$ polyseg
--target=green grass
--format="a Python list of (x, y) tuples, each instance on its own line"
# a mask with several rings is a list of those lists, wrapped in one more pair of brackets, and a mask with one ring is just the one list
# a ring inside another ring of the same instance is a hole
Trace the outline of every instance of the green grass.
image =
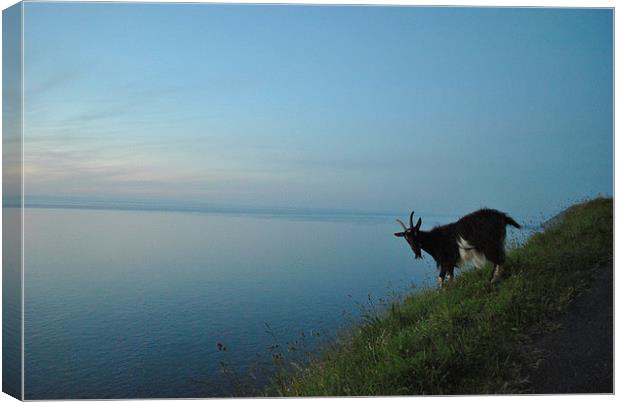
[(613, 199), (598, 198), (572, 207), (561, 224), (533, 236), (522, 246), (508, 252), (504, 277), (498, 284), (489, 283), (491, 267), (463, 272), (445, 291), (429, 290), (414, 295), (394, 304), (384, 313), (370, 318), (341, 336), (339, 340), (317, 355), (309, 364), (279, 376), (274, 388), (278, 394), (286, 396), (302, 396), (456, 394), (517, 392), (517, 375), (524, 360), (519, 347), (530, 334), (541, 331), (550, 320), (564, 310), (577, 293), (587, 286), (598, 263), (609, 258), (613, 252)]

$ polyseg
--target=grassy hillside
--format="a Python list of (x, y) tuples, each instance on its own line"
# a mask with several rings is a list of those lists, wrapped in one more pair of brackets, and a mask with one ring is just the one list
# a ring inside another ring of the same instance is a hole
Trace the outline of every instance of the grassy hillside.
[(394, 305), (385, 314), (367, 320), (320, 354), (307, 366), (278, 379), (277, 392), (286, 396), (431, 394), (455, 394), (515, 392), (516, 376), (523, 361), (518, 347), (531, 333), (542, 330), (549, 320), (563, 311), (574, 296), (592, 280), (592, 273), (598, 262), (609, 257), (613, 251), (613, 200), (599, 198), (570, 208), (562, 222), (530, 238), (525, 245), (509, 252), (503, 280), (495, 284), (489, 284), (490, 267), (464, 272), (446, 291), (429, 290), (410, 297)]

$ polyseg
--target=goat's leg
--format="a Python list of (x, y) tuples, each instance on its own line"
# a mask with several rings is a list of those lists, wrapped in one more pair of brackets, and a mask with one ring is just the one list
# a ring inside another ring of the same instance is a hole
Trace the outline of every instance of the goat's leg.
[(444, 279), (446, 275), (446, 268), (442, 266), (441, 268), (440, 266), (440, 273), (438, 279), (440, 289), (443, 289), (444, 285)]
[(452, 267), (447, 270), (448, 282), (451, 283), (453, 282), (454, 278), (454, 267)]
[(492, 272), (491, 283), (495, 283), (498, 279), (499, 281), (502, 271), (502, 266), (505, 261), (505, 253), (502, 241), (492, 245), (485, 252), (487, 259), (492, 263), (494, 268)]
[(502, 272), (502, 266), (498, 264), (496, 265), (495, 265), (493, 270), (491, 279), (491, 283), (494, 283), (498, 281), (501, 276)]

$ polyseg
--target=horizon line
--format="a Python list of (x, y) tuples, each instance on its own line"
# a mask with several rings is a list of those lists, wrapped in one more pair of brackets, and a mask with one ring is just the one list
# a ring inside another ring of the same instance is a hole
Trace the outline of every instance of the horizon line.
[[(74, 200), (60, 199), (24, 199), (22, 205), (22, 199), (15, 199), (11, 197), (3, 197), (2, 208), (62, 209), (109, 210), (142, 211), (183, 212), (256, 215), (273, 216), (296, 216), (301, 217), (305, 216), (360, 217), (399, 217), (404, 212), (338, 208), (316, 207), (251, 206), (211, 204), (195, 202), (167, 200), (163, 201), (125, 200), (90, 200), (78, 199)], [(420, 211), (423, 215), (441, 217), (454, 217), (461, 216), (457, 213), (432, 213)]]
[(96, 200), (24, 200), (23, 206), (21, 201), (5, 197), (2, 204), (3, 208), (22, 208), (45, 209), (74, 209), (97, 210), (123, 210), (146, 211), (192, 212), (237, 214), (266, 215), (307, 216), (364, 216), (368, 217), (375, 216), (398, 216), (398, 212), (390, 211), (379, 211), (348, 209), (299, 207), (249, 206), (232, 205), (232, 206), (171, 201), (156, 202), (142, 201)]
[[(263, 217), (314, 218), (350, 219), (357, 218), (397, 218), (404, 212), (325, 208), (295, 207), (258, 206), (233, 206), (183, 203), (179, 201), (164, 201), (159, 203), (146, 201), (90, 200), (78, 200), (74, 201), (62, 200), (35, 200), (27, 202), (23, 205), (23, 209), (67, 209), (84, 210), (117, 211), (169, 212), (238, 215), (246, 215)], [(418, 215), (436, 218), (450, 218), (457, 221), (464, 214), (454, 213), (431, 213), (419, 210)], [(21, 203), (10, 197), (3, 197), (2, 208), (18, 208), (22, 207)], [(536, 228), (544, 221), (551, 218), (547, 217), (538, 223), (520, 223), (523, 227), (531, 229)]]

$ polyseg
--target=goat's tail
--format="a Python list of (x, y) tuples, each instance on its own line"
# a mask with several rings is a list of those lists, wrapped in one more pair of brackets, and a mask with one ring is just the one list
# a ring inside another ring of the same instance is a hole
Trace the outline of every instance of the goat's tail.
[(505, 223), (515, 227), (518, 229), (522, 228), (521, 227), (516, 221), (509, 216), (507, 215), (505, 215)]

